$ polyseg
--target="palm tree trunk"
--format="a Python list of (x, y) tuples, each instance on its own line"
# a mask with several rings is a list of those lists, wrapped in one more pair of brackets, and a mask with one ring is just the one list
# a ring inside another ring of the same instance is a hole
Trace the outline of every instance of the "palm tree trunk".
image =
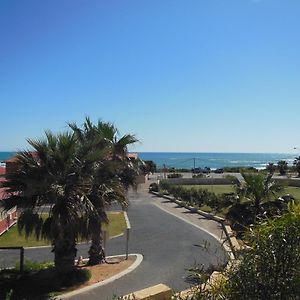
[(105, 254), (104, 250), (102, 246), (102, 239), (101, 228), (99, 225), (99, 230), (95, 230), (95, 231), (92, 235), (92, 239), (90, 248), (88, 252), (89, 254), (89, 260), (88, 264), (90, 265), (94, 265), (102, 263), (105, 259)]
[(259, 214), (260, 206), (260, 200), (259, 198), (255, 198), (255, 205), (254, 209), (255, 207), (254, 217), (254, 221), (255, 221), (258, 214)]
[(54, 246), (52, 252), (54, 252), (54, 259), (55, 267), (58, 272), (62, 274), (66, 274), (71, 272), (74, 270), (75, 266), (75, 259), (77, 252), (76, 246), (75, 239), (62, 239), (54, 241)]

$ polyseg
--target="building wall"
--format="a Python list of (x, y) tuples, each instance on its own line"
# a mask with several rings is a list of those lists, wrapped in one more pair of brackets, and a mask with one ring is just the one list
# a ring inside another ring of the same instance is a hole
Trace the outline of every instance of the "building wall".
[(9, 211), (6, 213), (1, 213), (0, 216), (0, 235), (7, 231), (10, 227), (16, 223), (17, 219), (17, 215), (16, 208), (13, 208), (13, 209)]

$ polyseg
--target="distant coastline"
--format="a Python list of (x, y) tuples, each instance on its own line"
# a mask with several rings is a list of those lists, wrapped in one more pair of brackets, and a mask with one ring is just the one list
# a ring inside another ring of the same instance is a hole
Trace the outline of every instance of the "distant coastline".
[(195, 163), (195, 167), (209, 167), (213, 169), (227, 167), (253, 167), (259, 169), (263, 169), (269, 162), (276, 163), (280, 160), (284, 160), (288, 162), (289, 165), (292, 165), (295, 157), (300, 154), (286, 153), (227, 153), (205, 152), (156, 152), (138, 152), (140, 158), (144, 160), (151, 160), (155, 162), (159, 168), (166, 165), (166, 167), (183, 168), (193, 168)]
[[(183, 168), (193, 168), (195, 163), (195, 167), (209, 167), (213, 169), (227, 167), (253, 167), (259, 169), (263, 169), (269, 162), (276, 163), (280, 160), (286, 160), (290, 166), (292, 165), (295, 157), (300, 155), (297, 153), (228, 153), (206, 152), (138, 152), (140, 158), (144, 160), (151, 160), (155, 162), (159, 168), (166, 165), (166, 167)], [(0, 152), (0, 163), (12, 157), (16, 152)]]

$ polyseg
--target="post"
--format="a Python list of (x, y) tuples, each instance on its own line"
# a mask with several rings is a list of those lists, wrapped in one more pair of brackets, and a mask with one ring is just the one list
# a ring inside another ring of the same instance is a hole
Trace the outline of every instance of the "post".
[(24, 271), (24, 247), (21, 247), (20, 250), (20, 273), (23, 273)]
[(102, 231), (102, 237), (103, 243), (104, 253), (106, 249), (107, 237), (108, 239), (107, 235), (107, 231), (105, 230)]
[(126, 223), (126, 251), (126, 255), (125, 259), (127, 260), (128, 259), (129, 245), (129, 235), (131, 227), (129, 219), (126, 211), (124, 211), (124, 216)]
[(126, 258), (124, 259), (128, 260), (129, 245), (129, 233), (130, 229), (128, 227), (126, 230)]

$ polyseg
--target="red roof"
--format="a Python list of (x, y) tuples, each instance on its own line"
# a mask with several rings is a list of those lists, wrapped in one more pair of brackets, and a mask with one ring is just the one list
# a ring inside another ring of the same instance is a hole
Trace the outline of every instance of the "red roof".
[(136, 153), (128, 153), (127, 156), (128, 158), (133, 159), (137, 159), (138, 158), (138, 154)]
[[(14, 156), (9, 159), (5, 161), (5, 163), (9, 163), (16, 162), (17, 161), (17, 157), (15, 156)], [(31, 151), (33, 152), (30, 152), (33, 157), (36, 158), (38, 154), (37, 153), (36, 151)]]

